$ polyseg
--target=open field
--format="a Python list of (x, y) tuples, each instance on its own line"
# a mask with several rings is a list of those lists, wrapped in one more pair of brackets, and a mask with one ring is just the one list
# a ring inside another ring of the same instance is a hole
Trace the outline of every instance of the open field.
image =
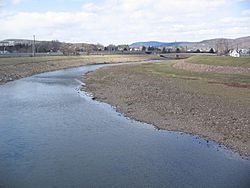
[(239, 67), (250, 68), (250, 57), (244, 57), (238, 58), (226, 56), (193, 56), (188, 59), (187, 60), (188, 63), (201, 64), (212, 65), (229, 66)]
[(6, 57), (0, 58), (0, 66), (5, 65), (15, 65), (20, 64), (33, 63), (37, 63), (51, 61), (69, 60), (73, 60), (85, 58), (81, 56), (39, 56), (37, 57)]
[[(159, 63), (149, 63), (138, 65), (126, 65), (106, 67), (90, 73), (85, 76), (83, 80), (86, 84), (86, 91), (93, 93), (97, 100), (103, 101), (111, 104), (117, 107), (117, 110), (132, 118), (155, 125), (157, 127), (162, 129), (178, 131), (199, 135), (203, 137), (217, 141), (234, 150), (239, 151), (242, 155), (250, 156), (250, 86), (250, 75), (234, 74), (224, 74), (213, 72), (197, 72), (175, 68), (172, 66), (183, 60), (167, 61)], [(220, 62), (214, 62), (214, 64), (222, 64), (227, 66), (232, 63), (223, 58)], [(207, 62), (212, 62), (219, 57), (209, 57), (205, 57)], [(242, 67), (241, 63), (236, 65)], [(187, 60), (192, 61), (193, 57)], [(204, 57), (194, 57), (199, 59)]]
[(90, 64), (111, 63), (126, 62), (131, 62), (142, 61), (146, 60), (159, 59), (159, 57), (151, 55), (89, 55), (85, 56), (72, 56), (38, 57), (32, 57), (4, 58), (0, 58), (0, 83), (3, 83), (17, 79), (39, 73), (72, 67), (76, 67), (85, 65)]
[[(113, 62), (122, 61), (129, 61), (130, 58), (140, 58), (144, 56), (145, 57), (144, 55), (85, 55), (81, 56), (48, 56), (30, 57), (16, 57), (4, 58), (0, 58), (0, 66), (5, 65), (15, 65), (19, 64), (36, 63), (47, 62), (52, 61), (71, 60), (84, 60), (95, 59), (99, 61), (101, 60), (106, 61), (104, 60), (111, 61), (115, 61)], [(156, 58), (155, 56), (151, 55), (147, 55), (147, 58)]]
[(168, 61), (161, 63), (157, 64), (157, 67), (155, 64), (151, 64), (143, 65), (142, 66), (137, 68), (138, 73), (139, 72), (143, 72), (145, 71), (154, 74), (175, 78), (189, 79), (204, 80), (216, 81), (220, 83), (224, 83), (233, 84), (233, 83), (248, 84), (250, 83), (250, 76), (248, 75), (234, 74), (224, 74), (213, 72), (202, 72), (190, 71), (181, 69), (177, 69), (173, 67), (173, 65), (181, 61), (177, 60), (175, 61)]

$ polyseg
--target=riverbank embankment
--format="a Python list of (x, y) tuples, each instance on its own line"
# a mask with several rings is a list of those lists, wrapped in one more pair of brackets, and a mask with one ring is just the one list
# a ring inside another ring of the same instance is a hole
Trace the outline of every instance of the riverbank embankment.
[[(137, 120), (152, 124), (158, 128), (174, 131), (177, 131), (199, 135), (205, 138), (214, 140), (246, 156), (250, 156), (250, 92), (249, 88), (250, 82), (250, 75), (229, 73), (211, 72), (201, 72), (197, 70), (192, 71), (175, 65), (183, 61), (183, 60), (176, 61), (166, 61), (159, 63), (149, 63), (138, 65), (126, 65), (106, 67), (89, 73), (83, 77), (83, 81), (86, 83), (85, 90), (92, 93), (96, 99), (110, 104), (116, 107), (118, 111), (123, 113), (127, 116)], [(214, 66), (227, 66), (244, 67), (248, 68), (249, 64), (247, 59), (240, 60), (221, 57), (204, 57), (204, 64), (211, 64)], [(195, 63), (198, 58), (200, 66), (203, 57), (194, 57), (186, 60), (190, 63)], [(234, 64), (229, 65), (232, 59)]]

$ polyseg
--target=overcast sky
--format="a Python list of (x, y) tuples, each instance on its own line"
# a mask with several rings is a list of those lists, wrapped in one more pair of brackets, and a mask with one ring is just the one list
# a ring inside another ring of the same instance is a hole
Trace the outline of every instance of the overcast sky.
[(11, 38), (20, 38), (31, 39), (34, 33), (38, 40), (58, 40), (68, 42), (82, 42), (108, 44), (129, 44), (133, 42), (154, 40), (170, 42), (171, 41), (198, 41), (211, 38), (218, 38), (222, 37), (233, 38), (250, 35), (250, 0), (170, 0), (69, 0), (0, 0), (0, 40)]

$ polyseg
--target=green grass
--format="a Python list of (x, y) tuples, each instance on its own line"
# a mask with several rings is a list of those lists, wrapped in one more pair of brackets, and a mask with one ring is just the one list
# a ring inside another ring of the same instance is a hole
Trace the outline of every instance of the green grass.
[(149, 77), (154, 76), (159, 76), (165, 78), (172, 79), (174, 86), (181, 88), (181, 90), (186, 92), (197, 93), (212, 96), (221, 96), (227, 100), (240, 101), (246, 104), (250, 104), (250, 91), (249, 87), (250, 81), (250, 75), (229, 74), (211, 73), (204, 73), (194, 72), (186, 70), (176, 69), (171, 66), (179, 61), (166, 61), (161, 63), (149, 64), (145, 64), (134, 66), (132, 71), (136, 73), (145, 74)]
[(130, 57), (132, 62), (133, 60), (134, 62), (134, 57), (156, 57), (154, 56), (144, 55), (140, 55), (114, 54), (106, 54), (104, 55), (91, 55), (73, 56), (49, 56), (31, 57), (16, 57), (0, 58), (0, 66), (9, 65), (25, 64), (30, 63), (35, 63), (51, 61), (71, 60), (92, 59), (101, 60), (102, 58), (105, 62), (106, 60), (115, 61), (121, 61), (126, 60), (127, 62)]
[(238, 58), (226, 56), (192, 56), (185, 61), (187, 62), (197, 64), (217, 65), (224, 66), (232, 66), (239, 67), (250, 68), (250, 57), (242, 57)]
[(215, 73), (207, 72), (196, 72), (180, 69), (173, 68), (173, 66), (172, 65), (179, 61), (163, 61), (165, 62), (154, 64), (146, 64), (139, 66), (136, 67), (138, 72), (146, 72), (169, 77), (176, 78), (189, 79), (200, 80), (213, 81), (222, 83), (226, 83), (230, 84), (235, 83), (249, 84), (250, 82), (250, 75), (230, 74)]
[(40, 62), (55, 61), (65, 60), (80, 59), (83, 57), (81, 56), (43, 56), (39, 57), (16, 57), (4, 58), (0, 58), (0, 65), (13, 65), (27, 63), (36, 63)]

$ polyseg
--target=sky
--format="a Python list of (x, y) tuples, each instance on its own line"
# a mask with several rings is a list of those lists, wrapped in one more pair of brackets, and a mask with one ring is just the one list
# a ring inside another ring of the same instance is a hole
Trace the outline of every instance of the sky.
[(199, 41), (214, 38), (236, 38), (244, 36), (250, 36), (250, 0), (149, 0), (51, 0), (0, 0), (0, 40), (14, 38), (31, 39), (34, 34), (37, 40), (58, 40), (64, 42), (74, 42), (99, 43), (106, 45), (111, 44), (129, 44), (140, 41), (162, 41), (166, 42), (181, 41)]

